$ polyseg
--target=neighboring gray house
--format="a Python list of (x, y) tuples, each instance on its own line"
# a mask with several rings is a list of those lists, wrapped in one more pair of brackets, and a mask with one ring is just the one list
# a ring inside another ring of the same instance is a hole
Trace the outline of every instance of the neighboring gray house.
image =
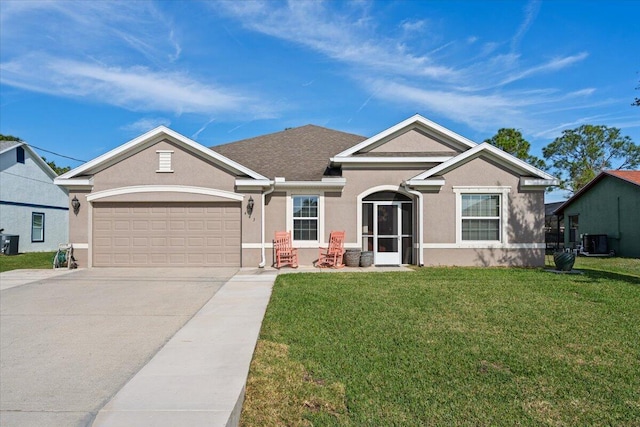
[(326, 246), (331, 230), (346, 231), (346, 247), (372, 251), (376, 265), (544, 265), (544, 191), (550, 185), (557, 185), (557, 179), (489, 144), (477, 144), (417, 114), (369, 138), (311, 125), (208, 148), (162, 125), (57, 178), (56, 183), (64, 187), (82, 203), (78, 215), (70, 215), (71, 241), (76, 249), (75, 256), (81, 266), (262, 266), (271, 264), (274, 231), (293, 231), (293, 245), (298, 248), (300, 263), (310, 265), (318, 256), (318, 248)]
[(24, 142), (12, 141), (0, 141), (0, 229), (4, 229), (3, 234), (19, 235), (19, 252), (36, 252), (57, 250), (59, 243), (68, 243), (69, 211), (69, 200), (67, 190), (54, 184), (57, 174), (47, 165), (45, 161)]

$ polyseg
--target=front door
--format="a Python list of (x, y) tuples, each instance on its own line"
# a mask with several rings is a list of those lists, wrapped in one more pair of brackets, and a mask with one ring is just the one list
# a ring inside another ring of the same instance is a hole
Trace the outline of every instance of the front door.
[(401, 218), (400, 211), (401, 203), (395, 202), (376, 202), (374, 205), (374, 263), (380, 265), (397, 265), (401, 264), (401, 254), (400, 250), (401, 246)]

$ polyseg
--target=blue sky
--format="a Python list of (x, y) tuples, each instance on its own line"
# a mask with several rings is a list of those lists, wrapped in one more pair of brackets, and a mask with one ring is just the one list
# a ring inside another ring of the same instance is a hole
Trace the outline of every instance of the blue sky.
[[(5, 1), (0, 2), (0, 133), (18, 136), (34, 146), (87, 161), (163, 123), (207, 147), (310, 123), (366, 136), (373, 135), (417, 113), (479, 143), (502, 127), (518, 128), (533, 145), (532, 153), (540, 157), (542, 148), (566, 130), (588, 123), (614, 126), (640, 144), (640, 107), (631, 107), (640, 78), (640, 1), (403, 1), (303, 2), (91, 1), (71, 2)], [(39, 151), (60, 165), (77, 166), (81, 163)]]

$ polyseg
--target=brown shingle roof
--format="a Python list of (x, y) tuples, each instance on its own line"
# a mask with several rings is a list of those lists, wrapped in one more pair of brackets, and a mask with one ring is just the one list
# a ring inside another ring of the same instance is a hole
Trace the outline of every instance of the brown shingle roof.
[(365, 137), (333, 130), (313, 125), (307, 125), (283, 131), (216, 146), (209, 147), (214, 151), (239, 163), (271, 179), (278, 177), (285, 177), (287, 181), (310, 181), (322, 179), (331, 157), (365, 140)]

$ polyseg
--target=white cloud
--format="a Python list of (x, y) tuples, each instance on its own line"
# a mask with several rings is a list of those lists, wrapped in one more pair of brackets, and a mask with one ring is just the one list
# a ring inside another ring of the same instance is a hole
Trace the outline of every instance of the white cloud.
[(525, 8), (525, 18), (518, 29), (511, 41), (511, 52), (516, 51), (522, 39), (533, 23), (539, 11), (540, 7), (540, 0), (530, 0)]
[(181, 30), (151, 2), (91, 1), (77, 2), (55, 1), (7, 1), (2, 8), (2, 37), (0, 41), (2, 56), (0, 81), (4, 84), (51, 95), (74, 98), (117, 106), (135, 111), (206, 114), (221, 113), (240, 115), (248, 112), (258, 117), (272, 117), (277, 107), (261, 100), (254, 94), (246, 95), (240, 90), (213, 83), (184, 71), (180, 63), (182, 48), (180, 38)]
[(371, 19), (361, 18), (354, 22), (349, 15), (335, 13), (319, 2), (289, 2), (285, 7), (276, 7), (267, 2), (242, 2), (226, 2), (215, 5), (223, 8), (227, 13), (241, 21), (244, 26), (252, 30), (288, 41), (306, 46), (336, 60), (345, 62), (355, 66), (403, 75), (445, 79), (453, 78), (456, 73), (453, 68), (434, 63), (428, 55), (410, 53), (400, 41), (375, 35), (375, 25)]
[(536, 74), (546, 73), (561, 70), (585, 59), (589, 56), (587, 52), (582, 52), (576, 55), (555, 58), (545, 63), (515, 73), (509, 76), (500, 83), (501, 86)]
[(54, 58), (38, 55), (28, 55), (0, 65), (1, 83), (38, 92), (76, 98), (84, 98), (137, 111), (157, 111), (172, 112), (177, 114), (186, 113), (210, 114), (215, 113), (250, 113), (259, 117), (272, 117), (273, 111), (258, 100), (234, 90), (200, 82), (183, 73), (154, 71), (144, 67), (109, 67), (99, 64)]
[(121, 129), (134, 134), (142, 134), (155, 128), (162, 125), (168, 127), (171, 125), (171, 120), (167, 118), (161, 117), (144, 117), (134, 122), (121, 127)]
[(401, 29), (406, 33), (413, 33), (422, 31), (426, 27), (427, 21), (423, 19), (419, 20), (407, 20), (403, 21), (400, 25)]

